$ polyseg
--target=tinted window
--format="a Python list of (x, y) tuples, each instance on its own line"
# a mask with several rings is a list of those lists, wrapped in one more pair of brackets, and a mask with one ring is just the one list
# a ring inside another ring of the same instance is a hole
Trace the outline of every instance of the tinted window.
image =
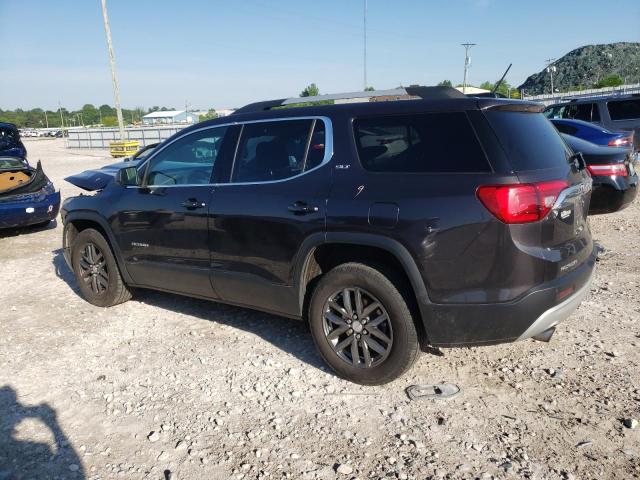
[[(232, 182), (258, 182), (285, 179), (302, 173), (305, 169), (305, 160), (308, 142), (315, 120), (298, 120), (250, 123), (244, 125), (238, 147), (232, 175)], [(322, 145), (322, 151), (324, 155), (324, 135), (322, 135), (322, 143), (316, 146)]]
[(17, 130), (12, 128), (0, 127), (0, 148), (11, 148), (17, 145), (19, 138), (19, 134)]
[(316, 120), (312, 136), (310, 142), (305, 167), (305, 171), (314, 168), (320, 164), (324, 158), (325, 152), (325, 126), (323, 120)]
[(556, 118), (563, 118), (563, 114), (566, 109), (566, 105), (556, 105), (551, 107), (547, 107), (543, 112), (546, 117), (551, 119)]
[(187, 135), (175, 141), (162, 150), (152, 159), (147, 178), (147, 185), (157, 186), (164, 185), (207, 184), (211, 182), (212, 171), (222, 143), (227, 127), (218, 127)]
[(515, 171), (534, 170), (566, 166), (570, 153), (560, 135), (550, 122), (542, 114), (512, 111), (489, 110), (485, 114), (502, 145)]
[[(589, 122), (599, 120), (599, 115), (597, 109), (597, 105), (592, 103), (583, 103), (579, 104), (571, 104), (566, 107), (563, 117), (565, 118), (582, 120)], [(594, 118), (594, 110), (595, 112), (595, 118)]]
[(614, 120), (640, 119), (640, 99), (634, 99), (632, 100), (612, 101), (608, 102), (608, 108), (611, 119)]
[(368, 170), (378, 172), (421, 172), (425, 173), (458, 172), (485, 172), (491, 170), (465, 112), (451, 112), (365, 118), (354, 120), (354, 129), (359, 156), (363, 167)]
[(579, 130), (576, 127), (564, 124), (557, 123), (553, 123), (559, 131), (566, 134), (573, 135)]

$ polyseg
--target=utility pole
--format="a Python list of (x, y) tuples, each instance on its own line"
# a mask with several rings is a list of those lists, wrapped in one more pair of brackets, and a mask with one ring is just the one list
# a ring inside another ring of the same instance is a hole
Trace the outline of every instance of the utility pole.
[(551, 58), (546, 60), (547, 66), (546, 70), (550, 75), (551, 90), (551, 94), (553, 95), (555, 90), (554, 89), (553, 77), (553, 73), (557, 70), (555, 66), (551, 64), (557, 59), (555, 59)]
[(106, 0), (101, 0), (104, 25), (108, 48), (114, 93), (115, 106), (116, 110), (119, 128), (120, 140), (125, 141), (124, 128), (124, 123), (121, 108), (119, 86), (117, 78), (115, 61), (115, 57), (112, 44), (112, 39), (106, 6)]
[(366, 90), (368, 85), (367, 82), (367, 0), (364, 0), (364, 5), (363, 28), (363, 47), (364, 45), (363, 54), (363, 61), (364, 81), (364, 85), (363, 90)]
[(468, 68), (469, 68), (471, 61), (470, 57), (469, 56), (469, 51), (472, 47), (476, 45), (475, 43), (462, 43), (464, 44), (460, 44), (465, 47), (465, 59), (464, 66), (463, 89), (463, 93), (466, 93), (467, 81)]
[(59, 105), (59, 109), (61, 121), (61, 129), (63, 132), (64, 134), (64, 122), (63, 115), (61, 107), (60, 100), (58, 101)]
[(45, 108), (44, 112), (45, 116), (46, 127), (48, 130), (49, 126), (48, 121), (47, 111)]

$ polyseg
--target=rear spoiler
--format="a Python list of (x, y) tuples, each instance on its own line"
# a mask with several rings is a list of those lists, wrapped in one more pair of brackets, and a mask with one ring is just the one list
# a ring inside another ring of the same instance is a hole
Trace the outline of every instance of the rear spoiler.
[(540, 103), (526, 102), (518, 100), (508, 101), (510, 100), (505, 100), (494, 102), (482, 99), (478, 103), (479, 108), (483, 110), (490, 110), (513, 111), (517, 112), (540, 113), (544, 110), (545, 106)]

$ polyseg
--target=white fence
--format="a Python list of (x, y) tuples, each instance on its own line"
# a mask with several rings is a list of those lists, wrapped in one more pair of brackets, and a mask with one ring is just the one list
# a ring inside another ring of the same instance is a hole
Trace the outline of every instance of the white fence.
[(537, 101), (548, 105), (569, 99), (591, 97), (613, 96), (617, 95), (634, 94), (640, 93), (640, 83), (624, 85), (616, 87), (608, 87), (596, 89), (589, 89), (578, 91), (563, 92), (559, 93), (530, 96), (525, 95), (522, 99)]
[[(69, 148), (109, 148), (110, 142), (119, 140), (118, 129), (112, 128), (88, 128), (86, 129), (70, 129), (68, 132), (68, 140), (67, 144)], [(163, 127), (145, 127), (129, 128), (125, 129), (125, 141), (130, 140), (138, 140), (141, 147), (150, 144), (157, 143), (171, 136), (188, 125), (175, 125)]]

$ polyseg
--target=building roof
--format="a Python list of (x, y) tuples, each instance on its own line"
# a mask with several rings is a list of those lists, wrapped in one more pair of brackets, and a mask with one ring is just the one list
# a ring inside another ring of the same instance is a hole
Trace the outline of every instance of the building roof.
[(168, 110), (166, 111), (158, 111), (152, 112), (144, 116), (143, 118), (170, 118), (185, 113), (185, 111), (180, 110)]

